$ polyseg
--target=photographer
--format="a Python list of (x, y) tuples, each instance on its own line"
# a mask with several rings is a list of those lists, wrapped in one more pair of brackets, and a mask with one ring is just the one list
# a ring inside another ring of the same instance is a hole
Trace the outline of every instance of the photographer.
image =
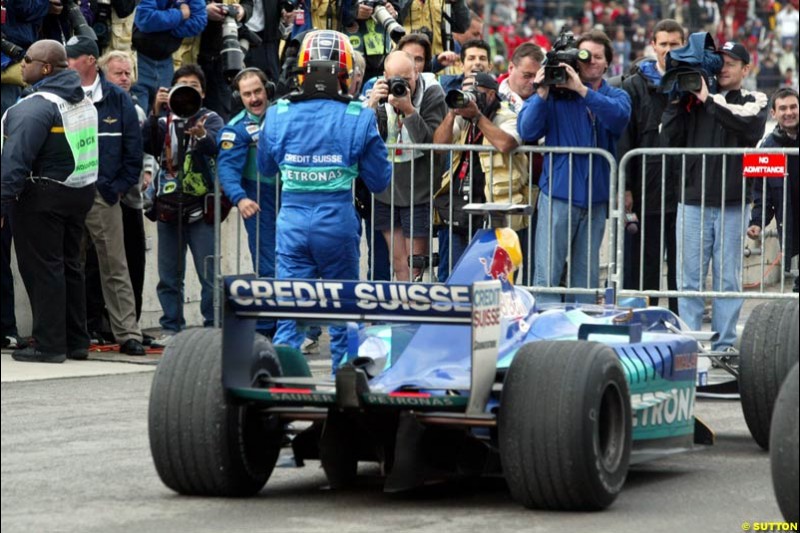
[(263, 71), (270, 80), (277, 80), (280, 74), (279, 49), (283, 34), (281, 30), (282, 21), (287, 5), (287, 1), (273, 0), (253, 0), (253, 11), (245, 23), (247, 29), (261, 39), (261, 44), (250, 43), (245, 59), (246, 66), (257, 68)]
[(228, 24), (237, 25), (248, 20), (253, 11), (253, 0), (237, 0), (237, 3), (226, 4), (214, 2), (207, 2), (206, 8), (208, 23), (201, 36), (200, 47), (198, 62), (206, 76), (206, 90), (205, 105), (222, 117), (225, 122), (229, 119), (231, 111), (231, 72), (235, 74), (244, 67), (244, 53), (241, 48), (237, 38), (223, 43), (223, 25)]
[(343, 31), (348, 37), (354, 50), (360, 52), (364, 57), (366, 62), (365, 79), (370, 79), (381, 74), (383, 70), (383, 64), (385, 57), (392, 49), (392, 31), (399, 39), (406, 31), (395, 21), (389, 20), (385, 25), (375, 21), (375, 10), (384, 9), (394, 20), (398, 16), (395, 6), (385, 1), (363, 0), (358, 0), (356, 15), (351, 24), (345, 27)]
[[(602, 31), (589, 31), (576, 41), (577, 50), (572, 48), (571, 34), (559, 40), (553, 50), (575, 58), (576, 69), (569, 64), (547, 65), (538, 71), (534, 80), (537, 87), (536, 93), (526, 100), (517, 120), (520, 137), (527, 142), (535, 142), (544, 137), (546, 146), (596, 147), (615, 153), (617, 140), (627, 124), (631, 109), (630, 98), (624, 91), (609, 86), (603, 78), (613, 55), (610, 39)], [(558, 287), (571, 246), (571, 257), (569, 287), (599, 288), (599, 251), (605, 228), (609, 197), (609, 166), (604, 158), (592, 156), (591, 176), (589, 156), (562, 154), (545, 155), (544, 169), (539, 182), (540, 190), (537, 209), (540, 217), (551, 217), (539, 220), (536, 228), (534, 286)], [(536, 298), (543, 303), (560, 301), (559, 295), (539, 294)], [(544, 84), (546, 80), (558, 79), (562, 74), (566, 81), (553, 86)], [(593, 301), (593, 298), (578, 297), (582, 301)], [(563, 67), (563, 70), (553, 71), (552, 67)]]
[[(684, 291), (702, 291), (709, 264), (713, 262), (713, 290), (741, 292), (743, 228), (749, 217), (749, 189), (742, 197), (742, 156), (713, 156), (686, 155), (686, 175), (682, 176), (682, 158), (673, 158), (672, 177), (678, 188), (678, 199), (676, 231), (678, 263), (678, 289)], [(750, 71), (750, 57), (745, 47), (737, 43), (728, 42), (716, 52), (722, 54), (724, 63), (718, 77), (719, 94), (710, 95), (705, 76), (700, 76), (700, 90), (681, 93), (679, 98), (670, 101), (663, 115), (661, 137), (663, 145), (673, 147), (710, 147), (715, 148), (755, 147), (763, 135), (767, 118), (768, 98), (762, 93), (742, 90), (742, 83)], [(719, 333), (719, 338), (711, 345), (714, 351), (732, 351), (736, 338), (736, 326), (743, 300), (726, 298), (713, 300), (712, 330)], [(704, 297), (679, 298), (680, 317), (694, 330), (701, 330), (704, 307)], [(685, 190), (679, 190), (685, 182)]]
[[(160, 88), (155, 100), (153, 114), (143, 126), (144, 151), (159, 158), (161, 167), (158, 177), (152, 185), (153, 207), (146, 215), (157, 222), (158, 238), (158, 267), (159, 279), (157, 291), (163, 312), (160, 322), (164, 335), (152, 344), (164, 346), (173, 335), (185, 328), (183, 309), (186, 253), (187, 244), (192, 253), (195, 269), (201, 285), (201, 311), (204, 326), (213, 325), (213, 271), (207, 258), (214, 255), (213, 196), (217, 150), (216, 140), (224, 121), (214, 112), (201, 106), (205, 88), (205, 76), (199, 66), (190, 64), (177, 69), (172, 80), (172, 89)], [(163, 111), (167, 116), (158, 118)]]
[[(528, 170), (526, 155), (519, 153), (509, 157), (508, 153), (521, 143), (517, 130), (517, 116), (508, 103), (501, 100), (498, 95), (499, 85), (492, 75), (487, 73), (478, 73), (465, 79), (461, 92), (448, 93), (447, 100), (450, 110), (434, 134), (434, 143), (492, 146), (503, 152), (500, 158), (489, 152), (453, 152), (452, 157), (452, 169), (444, 174), (441, 188), (436, 194), (434, 205), (441, 219), (450, 226), (449, 252), (440, 256), (439, 281), (445, 281), (449, 270), (448, 265), (457, 263), (471, 237), (469, 233), (469, 216), (461, 210), (466, 203), (491, 201), (496, 202), (521, 203), (527, 199)], [(511, 228), (518, 231), (527, 227), (527, 218), (516, 216), (510, 222)], [(454, 101), (457, 95), (470, 96), (465, 102)], [(474, 223), (472, 228), (476, 230), (480, 224)], [(450, 205), (451, 187), (453, 203)], [(454, 181), (450, 183), (451, 175)]]
[[(374, 220), (376, 229), (381, 230), (393, 254), (393, 264), (397, 280), (406, 281), (412, 280), (409, 270), (409, 255), (427, 255), (430, 227), (429, 204), (432, 194), (431, 173), (439, 170), (439, 157), (435, 158), (432, 170), (430, 154), (419, 150), (400, 149), (391, 151), (389, 156), (394, 168), (394, 180), (391, 189), (375, 196)], [(447, 112), (442, 89), (438, 84), (428, 84), (416, 69), (414, 58), (405, 51), (395, 51), (388, 55), (385, 62), (384, 78), (376, 81), (366, 105), (376, 111), (380, 135), (389, 143), (431, 143), (436, 129), (441, 123)], [(414, 277), (420, 272), (415, 268)]]

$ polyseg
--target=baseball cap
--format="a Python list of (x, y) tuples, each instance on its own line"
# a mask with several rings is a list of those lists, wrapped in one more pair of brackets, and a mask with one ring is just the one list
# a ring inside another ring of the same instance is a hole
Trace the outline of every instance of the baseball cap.
[(74, 36), (68, 40), (65, 47), (66, 49), (67, 57), (73, 59), (83, 55), (90, 55), (96, 58), (100, 56), (99, 50), (96, 42), (88, 37), (82, 36)]
[(750, 56), (746, 48), (741, 44), (728, 41), (721, 48), (717, 50), (717, 54), (724, 54), (741, 61), (745, 64), (750, 64)]
[(488, 89), (497, 91), (499, 89), (499, 85), (494, 76), (488, 73), (479, 72), (475, 74), (475, 86), (479, 87), (483, 87)]

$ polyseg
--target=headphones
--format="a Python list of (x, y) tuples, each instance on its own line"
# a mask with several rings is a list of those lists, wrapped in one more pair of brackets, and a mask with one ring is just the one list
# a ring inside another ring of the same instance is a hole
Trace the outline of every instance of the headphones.
[(273, 99), (275, 94), (276, 88), (275, 84), (268, 79), (266, 75), (261, 69), (253, 67), (249, 67), (238, 72), (231, 82), (232, 96), (233, 101), (241, 104), (241, 96), (239, 90), (239, 83), (245, 76), (251, 74), (257, 76), (264, 85), (269, 100)]

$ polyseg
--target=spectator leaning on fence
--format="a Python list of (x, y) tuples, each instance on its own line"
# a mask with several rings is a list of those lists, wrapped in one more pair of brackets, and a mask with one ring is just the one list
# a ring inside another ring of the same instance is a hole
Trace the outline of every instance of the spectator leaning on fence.
[[(538, 221), (535, 240), (534, 286), (558, 287), (571, 246), (571, 257), (569, 287), (599, 288), (599, 249), (604, 233), (609, 201), (609, 163), (602, 157), (592, 156), (592, 176), (589, 175), (589, 156), (557, 154), (545, 158), (544, 170), (539, 181), (541, 190), (538, 200)], [(545, 69), (538, 71), (535, 82), (538, 86), (536, 93), (526, 101), (518, 118), (518, 128), (523, 141), (534, 142), (545, 136), (545, 146), (596, 147), (615, 154), (617, 140), (627, 124), (631, 110), (630, 98), (624, 91), (609, 86), (603, 78), (612, 57), (611, 42), (604, 33), (596, 30), (583, 34), (578, 40), (578, 47), (590, 52), (591, 62), (578, 64), (579, 73), (566, 64), (567, 81), (564, 85), (549, 87), (543, 85)], [(559, 302), (557, 295), (540, 294), (539, 302)], [(593, 301), (593, 298), (580, 297), (581, 301)]]
[[(449, 249), (448, 264), (456, 264), (469, 242), (469, 216), (463, 212), (463, 206), (472, 202), (523, 203), (528, 199), (528, 173), (526, 156), (522, 153), (508, 154), (521, 143), (517, 129), (517, 116), (508, 103), (500, 99), (498, 92), (499, 85), (491, 74), (482, 72), (465, 78), (463, 90), (476, 90), (479, 96), (461, 108), (451, 108), (434, 134), (434, 144), (454, 144), (493, 147), (499, 150), (500, 154), (483, 151), (452, 152), (452, 168), (444, 174), (441, 189), (436, 193), (435, 208), (442, 221), (449, 225), (452, 232)], [(509, 224), (512, 229), (519, 231), (527, 227), (527, 218), (520, 216), (512, 216)], [(473, 230), (480, 227), (480, 220), (474, 220), (472, 226)], [(440, 281), (445, 273), (444, 269), (440, 269)]]
[[(800, 158), (797, 153), (798, 141), (798, 122), (799, 114), (798, 92), (790, 88), (785, 88), (777, 91), (772, 97), (771, 116), (778, 124), (761, 144), (761, 148), (795, 148), (795, 153), (787, 157), (787, 180), (776, 178), (766, 179), (766, 194), (764, 194), (764, 179), (755, 179), (752, 184), (753, 206), (750, 222), (747, 233), (751, 239), (758, 239), (762, 232), (762, 224), (769, 224), (774, 216), (778, 229), (779, 239), (783, 237), (783, 229), (785, 224), (786, 241), (783, 250), (786, 257), (786, 265), (788, 269), (790, 263), (789, 259), (800, 253), (800, 226), (798, 222), (800, 215), (800, 207), (797, 202), (800, 197)], [(786, 203), (786, 211), (784, 215), (784, 183), (789, 193)], [(798, 293), (798, 277), (795, 277), (793, 290)]]
[[(669, 184), (663, 191), (664, 207), (662, 211), (662, 158), (654, 154), (646, 158), (646, 168), (642, 174), (641, 156), (632, 158), (625, 169), (627, 174), (625, 207), (627, 212), (634, 212), (639, 220), (642, 234), (633, 236), (632, 245), (627, 252), (631, 255), (630, 270), (630, 284), (627, 288), (645, 290), (659, 290), (660, 286), (664, 251), (667, 255), (667, 289), (676, 290), (676, 265), (675, 214), (677, 206), (674, 187)], [(668, 51), (684, 45), (685, 36), (682, 26), (672, 19), (661, 20), (655, 27), (651, 43), (656, 54), (656, 59), (645, 59), (633, 66), (631, 74), (624, 81), (622, 87), (630, 95), (632, 106), (631, 118), (619, 141), (618, 152), (620, 160), (629, 151), (639, 148), (657, 148), (661, 146), (659, 134), (662, 114), (667, 104), (667, 95), (661, 91), (659, 86), (666, 67), (665, 62)], [(678, 313), (677, 301), (673, 298), (669, 300), (670, 309)], [(663, 219), (664, 249), (661, 249), (662, 215)], [(644, 258), (640, 263), (642, 240)], [(642, 273), (642, 283), (640, 288), (640, 269)], [(656, 298), (652, 305), (659, 305)]]
[[(674, 158), (670, 178), (677, 187), (686, 186), (683, 192), (679, 188), (676, 227), (678, 274), (678, 289), (684, 291), (702, 291), (710, 262), (713, 275), (712, 291), (741, 292), (742, 244), (744, 227), (748, 220), (748, 213), (743, 213), (743, 201), (747, 204), (744, 211), (749, 211), (749, 191), (742, 197), (742, 159), (740, 155), (726, 157), (723, 176), (723, 156), (687, 155), (685, 159), (686, 176), (682, 176), (682, 157)], [(704, 77), (701, 90), (684, 94), (669, 103), (663, 115), (661, 135), (663, 144), (672, 147), (715, 148), (754, 147), (763, 135), (767, 116), (767, 97), (762, 93), (743, 90), (741, 86), (750, 69), (750, 56), (741, 44), (728, 42), (719, 50), (724, 64), (718, 76), (719, 94), (710, 94)], [(736, 327), (742, 300), (733, 298), (718, 298), (713, 301), (712, 329), (720, 334), (711, 347), (717, 351), (731, 350), (736, 340)], [(705, 299), (700, 297), (679, 298), (679, 314), (691, 329), (701, 330)]]

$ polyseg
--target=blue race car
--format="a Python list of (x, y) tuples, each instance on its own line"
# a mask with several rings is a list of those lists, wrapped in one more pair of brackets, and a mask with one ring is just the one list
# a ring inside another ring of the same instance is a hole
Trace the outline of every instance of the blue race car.
[[(149, 413), (149, 434), (153, 459), (162, 481), (181, 495), (248, 496), (257, 493), (267, 482), (283, 446), (291, 446), (297, 464), (319, 459), (333, 488), (353, 483), (360, 460), (381, 463), (387, 491), (404, 491), (452, 476), (504, 475), (513, 497), (528, 508), (590, 511), (610, 506), (622, 488), (630, 464), (691, 449), (695, 443), (711, 444), (714, 434), (694, 416), (698, 352), (697, 338), (672, 312), (662, 308), (624, 309), (611, 304), (538, 306), (532, 293), (513, 285), (513, 272), (521, 261), (520, 241), (509, 228), (479, 230), (446, 284), (264, 279), (244, 276), (225, 277), (223, 330), (197, 329), (178, 334), (166, 350), (153, 380)], [(267, 317), (350, 322), (349, 355), (333, 376), (314, 377), (300, 352), (273, 344), (254, 333), (256, 319)], [(472, 208), (496, 217), (524, 211), (528, 207), (486, 204)], [(613, 291), (606, 291), (606, 301), (613, 301)]]

